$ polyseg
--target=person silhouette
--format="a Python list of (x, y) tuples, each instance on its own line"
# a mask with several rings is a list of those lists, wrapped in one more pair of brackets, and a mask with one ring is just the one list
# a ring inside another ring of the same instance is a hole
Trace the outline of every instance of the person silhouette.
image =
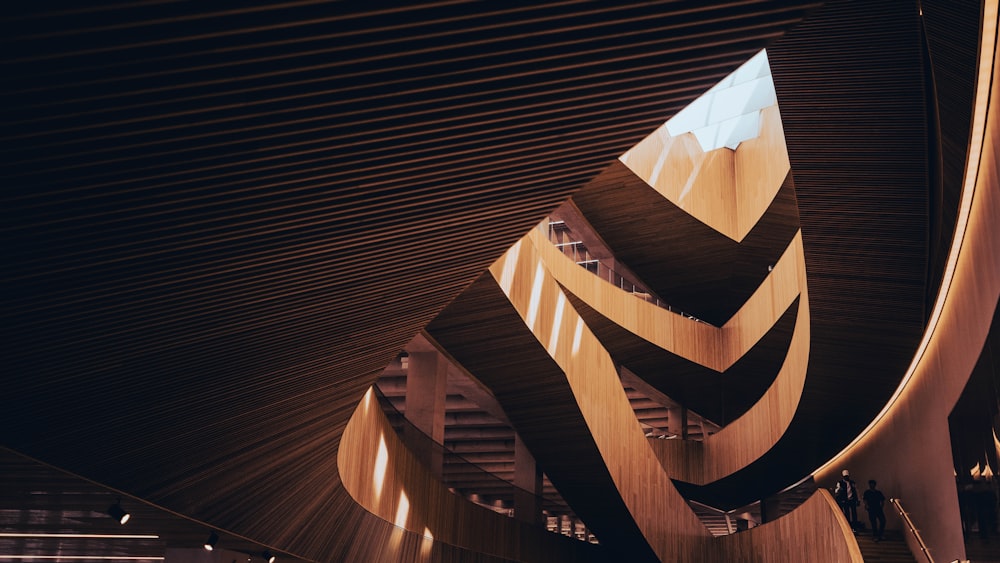
[(868, 514), (869, 521), (871, 525), (873, 537), (876, 542), (882, 542), (886, 521), (884, 510), (885, 495), (877, 489), (877, 482), (874, 480), (869, 480), (869, 489), (864, 492), (863, 498), (864, 506)]
[(834, 494), (836, 499), (853, 531), (857, 532), (857, 517), (858, 495), (855, 482), (850, 477), (849, 470), (845, 469), (842, 472), (842, 477), (837, 483)]

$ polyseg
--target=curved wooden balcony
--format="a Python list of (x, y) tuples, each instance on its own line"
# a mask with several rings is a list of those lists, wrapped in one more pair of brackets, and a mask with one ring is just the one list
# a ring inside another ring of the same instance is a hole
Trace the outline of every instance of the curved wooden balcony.
[(718, 433), (707, 438), (703, 443), (653, 439), (654, 449), (672, 477), (700, 485), (720, 479), (746, 466), (758, 458), (779, 440), (794, 416), (805, 380), (809, 353), (809, 313), (804, 261), (800, 235), (796, 236), (759, 288), (725, 326), (718, 328), (695, 322), (635, 297), (581, 268), (551, 245), (537, 229), (524, 238), (521, 244), (537, 252), (541, 262), (561, 286), (623, 330), (670, 353), (720, 373), (728, 373), (790, 309), (795, 300), (799, 300), (787, 349), (773, 375), (766, 376), (771, 383), (755, 403)]
[(615, 256), (629, 267), (655, 294), (668, 299), (672, 305), (716, 326), (724, 325), (759, 286), (782, 255), (799, 230), (798, 206), (791, 174), (784, 175), (775, 187), (776, 193), (767, 209), (746, 236), (736, 242), (663, 196), (620, 162), (616, 161), (574, 195), (571, 201)]
[[(337, 457), (339, 474), (345, 489), (359, 505), (390, 527), (389, 536), (380, 546), (388, 560), (430, 561), (432, 551), (442, 552), (442, 547), (509, 560), (546, 562), (554, 560), (601, 561), (608, 557), (603, 547), (548, 532), (481, 507), (454, 494), (402, 443), (375, 400), (373, 391), (369, 389), (344, 429)], [(368, 533), (381, 526), (371, 526), (357, 532)]]
[[(629, 530), (636, 531), (651, 553), (637, 553), (639, 560), (651, 557), (661, 560), (704, 560), (705, 556), (729, 560), (746, 545), (714, 541), (677, 491), (642, 432), (622, 388), (614, 362), (545, 267), (533, 245), (527, 239), (516, 245), (491, 268), (491, 276), (482, 278), (428, 327), (431, 335), (474, 375), (491, 388), (515, 427), (566, 498), (606, 546), (614, 550), (618, 540), (634, 540)], [(797, 524), (793, 516), (781, 526), (762, 527), (744, 541), (774, 541), (764, 533), (783, 536), (787, 545), (809, 551), (815, 547), (798, 545), (792, 538), (804, 533), (824, 538), (820, 545), (840, 545), (839, 553), (850, 554), (850, 544), (835, 531), (836, 507), (819, 503), (799, 512), (799, 516), (818, 510)], [(565, 489), (558, 480), (573, 481), (576, 486)], [(618, 497), (620, 507), (606, 501), (608, 495)], [(587, 513), (591, 510), (599, 512), (596, 523)], [(601, 502), (592, 504), (591, 497), (603, 497)], [(602, 531), (608, 531), (612, 541), (606, 541)], [(496, 302), (499, 295), (507, 305)]]

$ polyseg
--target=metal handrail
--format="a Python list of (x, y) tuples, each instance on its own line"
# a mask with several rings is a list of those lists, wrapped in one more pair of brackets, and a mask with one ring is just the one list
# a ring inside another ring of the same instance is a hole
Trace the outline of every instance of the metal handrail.
[[(934, 563), (934, 560), (929, 551), (924, 541), (910, 517), (902, 507), (899, 498), (890, 498), (889, 503), (895, 508), (904, 524), (905, 531), (909, 531), (910, 535), (914, 540), (928, 563)], [(911, 552), (915, 550), (911, 546)]]

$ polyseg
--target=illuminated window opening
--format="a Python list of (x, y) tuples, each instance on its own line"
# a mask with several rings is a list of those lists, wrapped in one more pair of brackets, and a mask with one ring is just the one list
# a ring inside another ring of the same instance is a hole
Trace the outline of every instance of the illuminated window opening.
[(387, 470), (388, 456), (387, 447), (383, 436), (380, 436), (378, 449), (375, 464), (373, 478), (373, 483), (375, 487), (376, 498), (380, 497), (384, 484), (384, 480)]

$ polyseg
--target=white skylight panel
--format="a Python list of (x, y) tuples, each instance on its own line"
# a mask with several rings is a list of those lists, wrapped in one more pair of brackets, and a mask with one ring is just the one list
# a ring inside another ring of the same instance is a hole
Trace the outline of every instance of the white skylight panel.
[(667, 131), (672, 137), (693, 132), (703, 150), (708, 151), (724, 147), (734, 149), (743, 141), (754, 138), (759, 134), (759, 111), (776, 103), (776, 96), (765, 51), (763, 50), (665, 123)]
[(691, 131), (695, 136), (698, 142), (703, 148), (707, 146), (715, 146), (718, 140), (720, 124), (716, 123), (708, 126), (699, 128)]
[(702, 128), (708, 126), (708, 115), (711, 108), (711, 103), (714, 98), (714, 94), (710, 91), (692, 102), (668, 121), (666, 123), (667, 132), (672, 136), (678, 136), (696, 129)]
[(769, 65), (765, 50), (762, 50), (730, 75), (733, 79), (733, 83), (736, 84), (743, 82), (770, 75)]
[(746, 107), (753, 110), (757, 111), (771, 106), (777, 104), (776, 94), (772, 77), (768, 75), (747, 83), (753, 86), (748, 95)]
[(760, 111), (755, 111), (737, 117), (730, 121), (731, 125), (729, 133), (725, 139), (720, 141), (721, 145), (734, 150), (743, 141), (755, 137), (759, 134), (760, 126)]

